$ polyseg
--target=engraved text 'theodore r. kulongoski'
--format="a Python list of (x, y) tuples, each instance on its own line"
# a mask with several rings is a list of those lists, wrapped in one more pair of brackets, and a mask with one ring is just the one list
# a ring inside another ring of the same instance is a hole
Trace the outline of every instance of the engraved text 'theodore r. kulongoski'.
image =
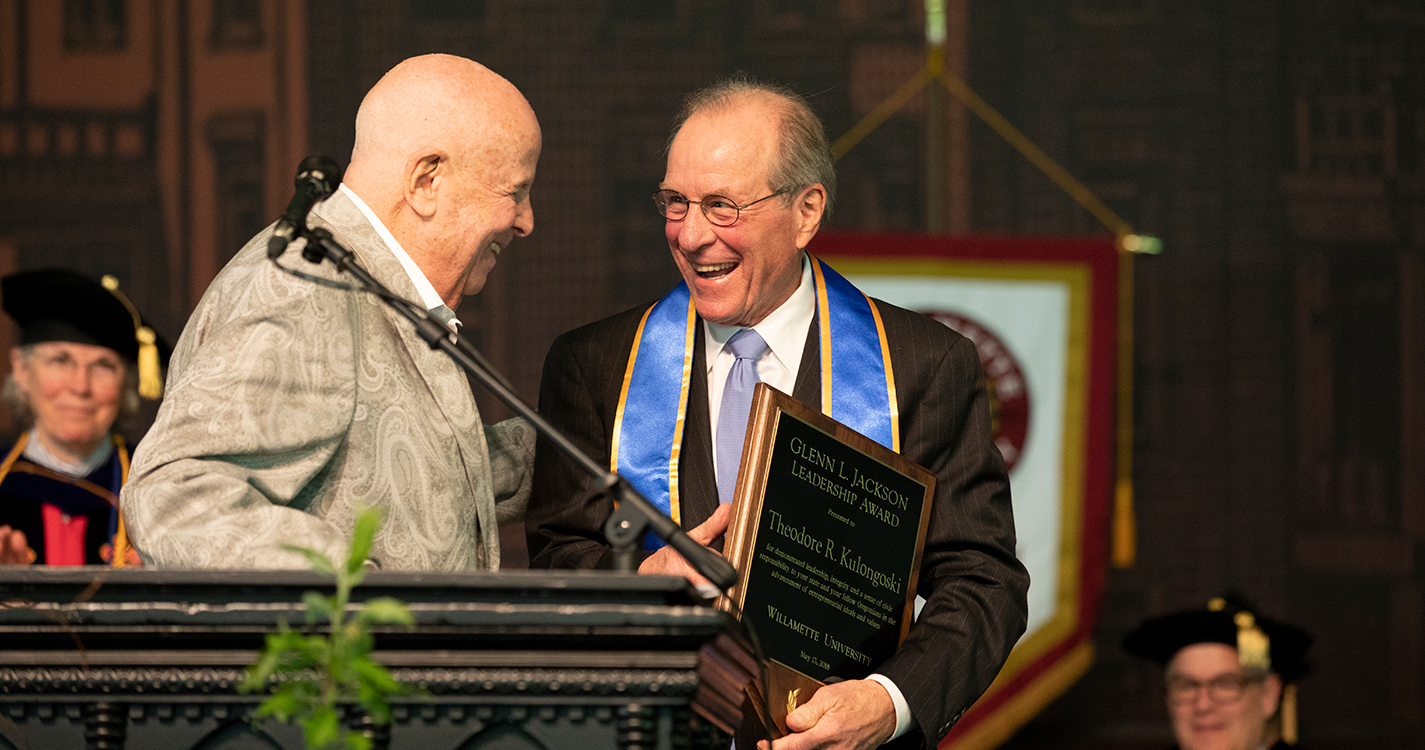
[(934, 487), (934, 475), (867, 438), (764, 385), (758, 385), (726, 550), (741, 575), (732, 597), (740, 603), (743, 619), (754, 627), (767, 658), (814, 680), (863, 678), (893, 653), (910, 627), (917, 576)]

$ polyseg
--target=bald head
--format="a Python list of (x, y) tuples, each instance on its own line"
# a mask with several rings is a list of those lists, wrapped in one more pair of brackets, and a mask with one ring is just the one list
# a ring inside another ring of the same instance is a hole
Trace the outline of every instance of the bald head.
[(425, 152), (443, 152), (459, 167), (479, 165), (490, 147), (507, 143), (532, 129), (538, 132), (536, 117), (522, 94), (507, 80), (475, 61), (451, 55), (431, 54), (407, 59), (393, 68), (375, 84), (363, 100), (356, 118), (355, 145), (344, 181), (364, 197), (388, 191), (413, 159), (419, 159)]
[(355, 147), (343, 182), (369, 206), (426, 276), (449, 307), (455, 308), (461, 296), (478, 292), (499, 255), (515, 237), (524, 237), (533, 230), (533, 212), (528, 196), (542, 142), (538, 122), (523, 95), (505, 79), (475, 61), (449, 55), (433, 54), (407, 59), (388, 72), (367, 94), (357, 114)]

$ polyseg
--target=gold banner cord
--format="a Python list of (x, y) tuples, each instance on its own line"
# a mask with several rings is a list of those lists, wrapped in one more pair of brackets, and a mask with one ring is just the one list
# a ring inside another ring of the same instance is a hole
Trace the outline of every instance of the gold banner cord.
[(1133, 438), (1133, 253), (1146, 250), (1149, 245), (1134, 233), (1131, 226), (1108, 207), (1090, 189), (1075, 178), (979, 95), (960, 77), (943, 68), (943, 46), (930, 44), (926, 64), (832, 144), (832, 157), (838, 161), (932, 81), (936, 81), (1116, 236), (1119, 248), (1117, 437), (1116, 472), (1110, 558), (1115, 568), (1132, 568), (1136, 559), (1136, 526), (1132, 478)]

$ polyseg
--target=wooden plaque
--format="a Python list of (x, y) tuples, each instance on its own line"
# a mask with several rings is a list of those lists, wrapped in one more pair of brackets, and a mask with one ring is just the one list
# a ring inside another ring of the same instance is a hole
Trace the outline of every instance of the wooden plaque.
[[(738, 582), (721, 603), (753, 626), (768, 662), (770, 700), (764, 702), (758, 686), (749, 688), (760, 717), (785, 735), (784, 717), (829, 679), (862, 679), (893, 654), (912, 624), (915, 593), (934, 489), (935, 475), (883, 446), (761, 382), (756, 387), (724, 551), (739, 573)], [(765, 704), (771, 704), (772, 716), (762, 716)]]

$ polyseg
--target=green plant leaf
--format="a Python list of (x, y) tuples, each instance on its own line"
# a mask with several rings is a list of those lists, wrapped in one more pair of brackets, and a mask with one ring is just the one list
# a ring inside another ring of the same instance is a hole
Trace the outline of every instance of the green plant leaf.
[(318, 705), (321, 698), (318, 686), (310, 680), (293, 680), (284, 684), (290, 688), (291, 693), (299, 704), (300, 711), (306, 714), (310, 714), (312, 709)]
[(315, 691), (310, 684), (302, 682), (289, 682), (278, 687), (271, 696), (262, 702), (255, 713), (256, 717), (271, 715), (283, 722), (288, 722), (293, 717), (309, 712)]
[(322, 748), (337, 740), (340, 729), (338, 715), (333, 706), (323, 706), (316, 709), (310, 718), (303, 722), (304, 736), (308, 748)]
[(265, 640), (268, 649), (279, 650), (286, 648), (291, 648), (300, 643), (301, 635), (299, 631), (291, 629), (284, 620), (279, 623), (279, 628), (278, 632), (268, 634)]
[(415, 621), (408, 607), (400, 601), (390, 597), (377, 597), (366, 601), (362, 610), (358, 613), (357, 618), (362, 624), (377, 622), (401, 624), (414, 627)]
[(371, 551), (376, 533), (383, 519), (382, 509), (375, 507), (363, 508), (358, 514), (353, 534), (353, 541), (347, 563), (347, 573), (352, 574), (358, 573), (362, 568)]
[(260, 717), (270, 715), (285, 723), (301, 708), (298, 699), (298, 691), (292, 689), (288, 686), (284, 686), (276, 691), (259, 705), (255, 715)]
[(361, 679), (364, 685), (368, 685), (385, 693), (396, 693), (402, 691), (403, 687), (401, 683), (394, 678), (386, 668), (364, 656), (351, 661), (351, 668)]
[(414, 619), (406, 605), (390, 597), (377, 597), (361, 605), (349, 607), (351, 589), (362, 581), (370, 567), (364, 564), (382, 520), (382, 511), (369, 509), (359, 512), (347, 564), (337, 568), (324, 554), (308, 548), (283, 546), (306, 557), (314, 569), (335, 578), (335, 595), (325, 596), (313, 590), (302, 595), (307, 623), (314, 627), (324, 619), (330, 624), (325, 633), (291, 629), (285, 621), (279, 621), (277, 632), (268, 635), (255, 663), (249, 666), (242, 685), (245, 691), (273, 690), (254, 713), (254, 718), (272, 716), (283, 722), (295, 721), (302, 726), (308, 749), (339, 745), (370, 750), (369, 739), (342, 728), (336, 703), (357, 700), (370, 717), (382, 724), (390, 721), (390, 696), (416, 692), (395, 680), (386, 669), (369, 658), (375, 643), (370, 628), (372, 623), (398, 623), (414, 628)]
[(370, 633), (360, 623), (352, 622), (347, 627), (343, 628), (339, 636), (333, 639), (335, 645), (339, 644), (341, 651), (341, 659), (348, 661), (357, 657), (363, 657), (372, 651), (374, 642)]
[(337, 573), (336, 567), (330, 559), (323, 553), (311, 548), (293, 545), (283, 544), (283, 549), (303, 555), (309, 562), (313, 569), (324, 574), (335, 577)]
[(269, 679), (277, 669), (281, 652), (268, 649), (260, 654), (259, 661), (249, 666), (245, 677), (238, 687), (239, 692), (248, 693), (263, 690), (267, 685)]
[(310, 624), (315, 624), (324, 618), (331, 619), (335, 609), (335, 601), (330, 597), (326, 597), (315, 591), (306, 591), (301, 598), (306, 606), (306, 621)]
[(299, 649), (291, 650), (284, 653), (276, 674), (292, 674), (318, 667), (320, 662), (307, 653), (305, 643)]
[(306, 657), (317, 665), (324, 665), (329, 663), (333, 647), (326, 637), (319, 635), (306, 636), (303, 642), (303, 651)]
[(368, 685), (363, 685), (359, 692), (358, 701), (374, 722), (382, 725), (390, 722), (390, 712), (389, 703), (384, 695), (377, 689)]

